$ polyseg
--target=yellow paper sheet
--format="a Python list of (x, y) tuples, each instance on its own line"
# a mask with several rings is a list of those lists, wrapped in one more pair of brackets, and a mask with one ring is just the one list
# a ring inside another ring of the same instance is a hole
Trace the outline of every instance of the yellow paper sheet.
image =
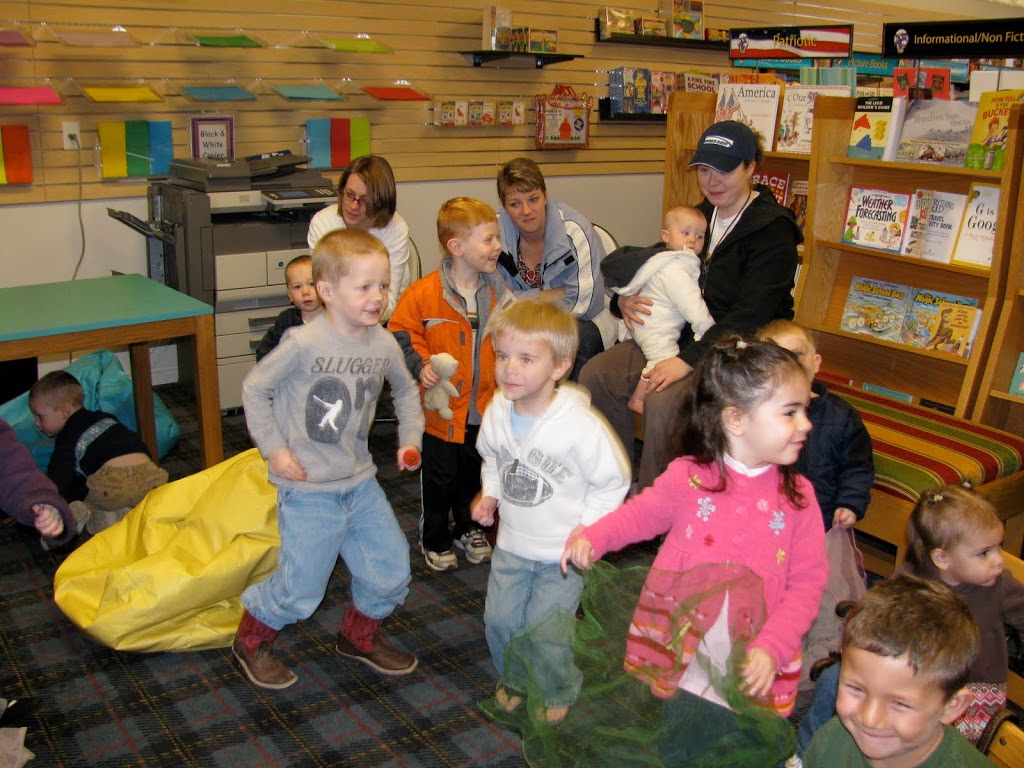
[(147, 86), (130, 86), (126, 87), (82, 87), (83, 92), (92, 102), (107, 103), (146, 102), (157, 102), (162, 100), (160, 96)]

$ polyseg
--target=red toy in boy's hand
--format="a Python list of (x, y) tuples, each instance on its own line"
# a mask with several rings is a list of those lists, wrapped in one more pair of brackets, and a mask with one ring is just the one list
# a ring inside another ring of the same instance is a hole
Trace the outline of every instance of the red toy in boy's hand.
[(421, 456), (419, 451), (414, 448), (410, 448), (405, 451), (402, 457), (408, 471), (412, 471), (418, 469), (421, 463)]

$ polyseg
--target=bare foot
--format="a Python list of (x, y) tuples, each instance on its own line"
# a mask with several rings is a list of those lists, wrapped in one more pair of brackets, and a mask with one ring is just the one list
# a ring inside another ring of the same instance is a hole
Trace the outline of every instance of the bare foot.
[(641, 378), (637, 384), (627, 403), (627, 407), (631, 410), (639, 414), (644, 413), (644, 401), (648, 393), (647, 391), (648, 383), (645, 379)]
[(523, 697), (516, 695), (512, 695), (504, 688), (498, 688), (495, 694), (495, 698), (500, 708), (506, 712), (513, 712), (523, 703)]
[(632, 397), (627, 403), (627, 407), (632, 411), (638, 414), (643, 414), (644, 410), (644, 402), (643, 398)]

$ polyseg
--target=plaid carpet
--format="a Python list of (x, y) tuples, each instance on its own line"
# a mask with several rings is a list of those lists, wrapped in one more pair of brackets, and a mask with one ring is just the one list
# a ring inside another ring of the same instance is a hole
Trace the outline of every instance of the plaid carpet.
[[(395, 644), (418, 655), (419, 670), (405, 677), (387, 678), (345, 661), (334, 652), (334, 639), (348, 599), (347, 572), (339, 562), (324, 602), (310, 619), (283, 630), (277, 645), (281, 658), (300, 675), (297, 685), (275, 693), (255, 687), (242, 676), (228, 650), (152, 654), (121, 653), (94, 645), (79, 634), (52, 601), (52, 579), (65, 555), (43, 552), (34, 531), (9, 523), (0, 526), (0, 697), (29, 700), (27, 747), (36, 753), (39, 766), (523, 766), (518, 736), (491, 723), (478, 711), (477, 702), (491, 695), (496, 677), (484, 638), (482, 619), (488, 567), (461, 563), (458, 571), (440, 576), (428, 570), (415, 547), (419, 504), (418, 476), (398, 472), (394, 463), (395, 425), (378, 419), (369, 441), (380, 470), (378, 476), (412, 548), (413, 580), (408, 601), (384, 625)], [(188, 388), (173, 385), (157, 389), (182, 426), (182, 441), (162, 463), (175, 480), (199, 469), (198, 437)], [(225, 453), (227, 458), (251, 447), (241, 414), (223, 417)], [(613, 558), (620, 565), (650, 560), (654, 549), (644, 545)]]

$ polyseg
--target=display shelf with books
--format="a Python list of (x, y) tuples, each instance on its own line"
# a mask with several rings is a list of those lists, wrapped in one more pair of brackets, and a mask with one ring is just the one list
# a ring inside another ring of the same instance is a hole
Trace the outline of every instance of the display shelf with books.
[[(1024, 393), (1019, 387), (1023, 377), (1024, 357), (1024, 250), (1019, 244), (1011, 250), (1006, 279), (1006, 291), (1000, 310), (990, 353), (987, 360), (973, 417), (976, 421), (1020, 435), (1024, 433)], [(1024, 233), (1024, 189), (1019, 189), (1013, 231), (1018, 241)], [(1009, 136), (1024, 129), (1024, 106), (1017, 105), (1011, 112)], [(1008, 160), (1014, 164), (1005, 166), (1021, 169), (1023, 153), (1017, 141), (1017, 147), (1011, 144), (1007, 146)]]
[(696, 49), (708, 51), (718, 51), (727, 52), (729, 48), (729, 41), (707, 40), (702, 40), (662, 36), (613, 33), (602, 39), (599, 19), (595, 17), (595, 39), (598, 44), (623, 44)]
[[(951, 406), (957, 416), (971, 417), (995, 332), (1010, 254), (1012, 225), (1017, 201), (1016, 196), (1021, 168), (1022, 145), (1019, 111), (1014, 112), (1007, 150), (1016, 161), (1001, 172), (916, 163), (851, 158), (847, 155), (857, 99), (822, 96), (815, 105), (814, 142), (810, 160), (808, 209), (803, 268), (796, 295), (796, 321), (817, 331), (824, 370), (858, 386), (865, 382), (911, 394), (918, 402), (924, 399)], [(973, 184), (999, 185), (1000, 190), (991, 267), (932, 261), (913, 256), (843, 241), (848, 229), (851, 189), (881, 190), (910, 199), (921, 189), (949, 195), (969, 195)], [(977, 305), (977, 312), (964, 309), (956, 319), (959, 324), (978, 319), (969, 358), (961, 356), (966, 349), (966, 336), (956, 329), (944, 343), (913, 345), (898, 336), (893, 340), (844, 329), (844, 315), (854, 279), (897, 284), (939, 295), (955, 296), (965, 306)], [(1024, 349), (1024, 337), (1016, 350)], [(1002, 391), (1010, 385), (1008, 375)]]

